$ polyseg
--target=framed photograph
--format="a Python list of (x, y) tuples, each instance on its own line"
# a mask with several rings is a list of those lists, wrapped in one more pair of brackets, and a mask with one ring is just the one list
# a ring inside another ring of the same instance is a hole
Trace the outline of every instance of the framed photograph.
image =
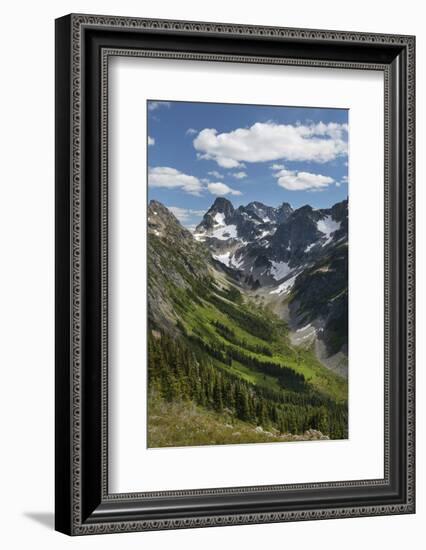
[(74, 535), (415, 513), (414, 430), (414, 228), (415, 38), (405, 36), (72, 14), (56, 20), (56, 530)]

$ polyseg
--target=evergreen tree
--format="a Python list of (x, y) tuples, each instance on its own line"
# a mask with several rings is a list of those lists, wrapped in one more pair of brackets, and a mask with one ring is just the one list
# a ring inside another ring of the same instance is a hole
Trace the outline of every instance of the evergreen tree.
[[(156, 333), (148, 336), (148, 387), (150, 396), (158, 395), (169, 402), (185, 401), (189, 400), (200, 406), (220, 412), (225, 410), (243, 421), (277, 428), (282, 433), (303, 433), (310, 428), (317, 429), (334, 439), (347, 438), (347, 403), (338, 403), (308, 388), (302, 376), (287, 368), (270, 361), (260, 362), (258, 358), (240, 351), (238, 358), (241, 363), (257, 369), (265, 369), (270, 372), (279, 369), (285, 380), (282, 389), (272, 389), (252, 384), (217, 366), (217, 357), (211, 354), (207, 344), (203, 346), (198, 343), (190, 347), (183, 339), (174, 339), (164, 334)], [(223, 358), (224, 353), (219, 346), (216, 351)]]

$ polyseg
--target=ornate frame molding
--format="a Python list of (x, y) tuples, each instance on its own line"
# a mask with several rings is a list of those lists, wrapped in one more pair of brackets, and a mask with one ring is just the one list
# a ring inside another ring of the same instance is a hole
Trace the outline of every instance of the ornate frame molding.
[[(69, 177), (69, 195), (57, 209), (59, 217), (69, 211), (69, 227), (57, 225), (58, 240), (62, 242), (64, 235), (69, 241), (69, 265), (58, 269), (57, 277), (63, 277), (62, 269), (66, 269), (69, 277), (68, 299), (70, 304), (69, 318), (59, 321), (59, 331), (68, 325), (69, 350), (68, 369), (63, 373), (66, 354), (62, 347), (57, 357), (57, 376), (61, 381), (56, 400), (61, 400), (64, 385), (68, 387), (70, 398), (66, 412), (61, 405), (57, 405), (57, 418), (62, 415), (69, 420), (69, 431), (65, 434), (69, 448), (60, 435), (57, 450), (57, 462), (61, 462), (57, 483), (69, 482), (69, 490), (57, 493), (57, 529), (74, 535), (240, 524), (414, 513), (414, 200), (415, 66), (414, 55), (415, 37), (300, 29), (84, 15), (71, 15), (57, 21), (57, 59), (60, 64), (65, 60), (70, 64), (57, 73), (57, 93), (61, 95), (57, 124), (63, 120), (65, 106), (69, 105), (68, 135), (57, 138), (57, 154), (67, 146), (71, 152), (65, 166), (62, 159), (57, 175), (57, 193), (63, 193), (63, 177)], [(149, 493), (108, 494), (107, 451), (108, 355), (107, 351), (108, 287), (108, 227), (107, 204), (108, 197), (107, 146), (108, 102), (108, 58), (116, 55), (211, 61), (227, 61), (247, 63), (265, 63), (384, 71), (385, 80), (385, 403), (385, 475), (383, 480), (346, 481), (342, 482)], [(88, 96), (86, 67), (88, 46), (87, 32), (107, 29), (119, 33), (139, 33), (196, 36), (228, 37), (240, 40), (257, 38), (265, 40), (323, 44), (332, 47), (368, 45), (378, 49), (388, 47), (404, 56), (406, 75), (394, 74), (400, 69), (390, 62), (380, 62), (255, 55), (178, 51), (111, 46), (100, 47), (99, 67), (100, 93), (100, 241), (100, 355), (101, 391), (99, 423), (101, 452), (98, 484), (102, 510), (87, 514), (93, 503), (85, 504), (85, 477), (83, 464), (85, 401), (84, 351), (85, 281), (88, 263), (85, 231), (92, 230), (86, 220), (85, 203), (85, 131), (86, 104)], [(304, 510), (281, 510), (269, 512), (193, 514), (186, 517), (145, 519), (142, 512), (133, 519), (119, 520), (121, 507), (136, 504), (145, 498), (224, 495), (229, 494), (242, 496), (252, 493), (305, 491), (309, 489), (341, 489), (386, 486), (390, 485), (390, 437), (390, 419), (393, 405), (390, 387), (392, 304), (391, 263), (396, 254), (405, 267), (404, 331), (406, 341), (399, 357), (404, 359), (406, 462), (404, 489), (405, 501), (379, 505), (315, 507), (311, 504)], [(396, 147), (406, 152), (398, 160), (405, 165), (400, 177), (405, 179), (400, 216), (405, 213), (405, 219), (401, 220), (400, 249), (396, 250), (391, 228), (397, 207), (391, 192), (392, 153)], [(395, 143), (395, 122), (392, 118), (392, 102), (402, 94), (406, 107), (406, 126), (405, 143)], [(68, 74), (69, 83), (65, 94), (59, 87)], [(64, 288), (58, 298), (62, 304)], [(396, 93), (396, 82), (402, 88)]]

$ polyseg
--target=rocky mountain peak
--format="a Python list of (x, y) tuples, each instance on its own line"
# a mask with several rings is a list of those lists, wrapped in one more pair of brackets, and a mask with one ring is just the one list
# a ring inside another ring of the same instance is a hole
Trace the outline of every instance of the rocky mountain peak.
[(231, 202), (227, 199), (223, 197), (217, 197), (214, 202), (210, 208), (206, 213), (212, 215), (219, 213), (225, 214), (226, 218), (231, 216), (234, 212), (234, 208)]
[(159, 215), (163, 216), (170, 217), (172, 216), (171, 212), (160, 202), (155, 200), (151, 200), (149, 203), (148, 208), (148, 216), (153, 215)]
[(313, 210), (312, 206), (308, 205), (305, 205), (301, 207), (294, 211), (294, 215), (297, 216), (301, 216), (310, 215), (313, 211)]
[(245, 211), (254, 213), (258, 216), (262, 218), (262, 216), (264, 216), (268, 210), (273, 210), (272, 208), (258, 201), (253, 201), (246, 205), (248, 206), (243, 207)]
[(235, 211), (231, 202), (227, 199), (223, 197), (218, 197), (206, 213), (196, 230), (196, 234), (202, 233), (209, 231), (218, 226), (224, 226), (230, 223), (234, 215)]
[(181, 226), (179, 222), (172, 212), (166, 208), (163, 204), (155, 200), (151, 200), (148, 206), (148, 210), (147, 214), (148, 220), (148, 233), (156, 236), (170, 239), (177, 238), (186, 238), (184, 239), (192, 238), (190, 232)]
[(253, 201), (246, 206), (241, 208), (250, 215), (254, 217), (261, 222), (266, 223), (274, 223), (276, 220), (276, 209), (272, 207), (266, 205), (258, 201)]
[(262, 203), (258, 201), (252, 201), (245, 207), (248, 209), (264, 209), (266, 206)]
[(280, 207), (279, 206), (276, 210), (276, 221), (279, 225), (280, 224), (286, 221), (291, 214), (293, 213), (293, 209), (289, 203), (285, 202), (283, 202)]

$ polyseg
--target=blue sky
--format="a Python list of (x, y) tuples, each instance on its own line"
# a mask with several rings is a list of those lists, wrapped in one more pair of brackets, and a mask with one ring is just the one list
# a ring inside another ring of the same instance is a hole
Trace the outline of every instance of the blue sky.
[(218, 196), (225, 196), (236, 206), (257, 200), (274, 207), (288, 201), (294, 208), (309, 204), (315, 208), (326, 208), (348, 197), (348, 110), (337, 109), (156, 101), (147, 101), (148, 125), (148, 198), (158, 200), (171, 209), (184, 225), (193, 227)]

